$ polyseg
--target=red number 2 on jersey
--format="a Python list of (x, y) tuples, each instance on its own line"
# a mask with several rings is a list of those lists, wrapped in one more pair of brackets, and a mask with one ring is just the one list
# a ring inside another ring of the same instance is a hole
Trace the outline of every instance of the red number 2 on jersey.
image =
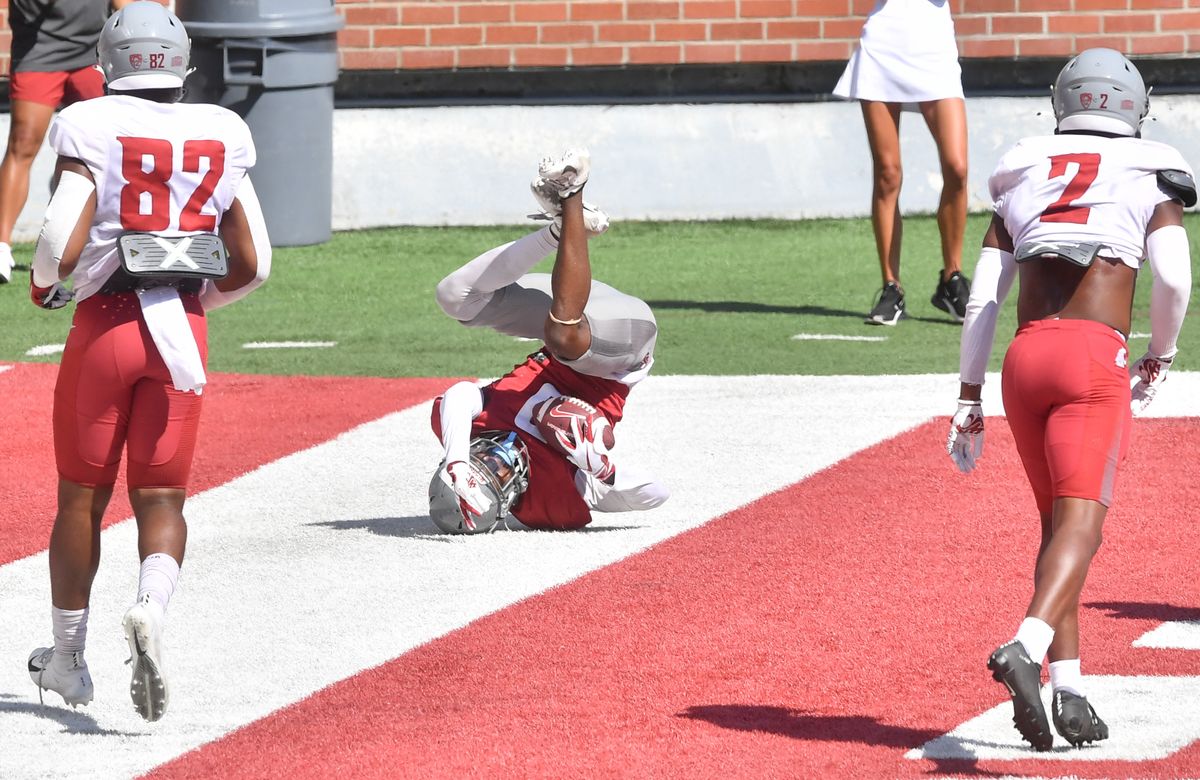
[(1043, 212), (1040, 218), (1040, 222), (1086, 224), (1090, 214), (1090, 208), (1085, 206), (1077, 206), (1073, 203), (1084, 194), (1096, 179), (1101, 158), (1099, 153), (1075, 153), (1052, 156), (1050, 158), (1051, 165), (1048, 177), (1052, 179), (1066, 175), (1068, 163), (1075, 163), (1079, 168), (1064, 189), (1062, 195)]
[[(120, 192), (120, 215), (122, 227), (128, 230), (151, 232), (165, 230), (170, 226), (170, 189), (168, 185), (173, 173), (173, 148), (168, 140), (140, 137), (118, 137), (122, 147), (122, 175), (127, 183)], [(183, 231), (212, 231), (216, 224), (216, 215), (202, 213), (201, 209), (209, 201), (224, 170), (225, 146), (218, 140), (187, 140), (183, 146), (183, 172), (199, 173), (201, 157), (208, 159), (208, 169), (182, 209), (179, 219), (179, 229)], [(148, 201), (149, 213), (143, 212), (143, 196)], [(145, 158), (150, 158), (150, 170), (145, 170)]]

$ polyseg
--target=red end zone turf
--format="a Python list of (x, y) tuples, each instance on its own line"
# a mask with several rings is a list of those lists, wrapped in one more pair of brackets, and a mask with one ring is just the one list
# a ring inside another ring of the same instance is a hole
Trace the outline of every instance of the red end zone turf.
[[(436, 397), (455, 379), (390, 379), (337, 377), (257, 376), (213, 373), (205, 390), (198, 448), (192, 472), (190, 492), (195, 493), (220, 485), (261, 465), (330, 439), (352, 427)], [(18, 364), (0, 374), (0, 431), (0, 565), (39, 552), (47, 546), (56, 508), (57, 475), (54, 461), (51, 415), (56, 364)], [(122, 473), (106, 516), (106, 525), (131, 517)]]
[[(1195, 743), (1167, 759), (1137, 763), (1058, 760), (937, 762), (905, 759), (903, 754), (1007, 699), (983, 667), (989, 651), (1012, 635), (1027, 605), (1038, 532), (1035, 510), (1005, 425), (993, 422), (981, 470), (968, 479), (958, 475), (942, 450), (945, 422), (939, 420), (881, 444), (795, 485), (628, 559), (498, 613), (330, 688), (160, 768), (155, 777), (497, 777), (919, 777), (939, 774), (1107, 777), (1179, 777), (1200, 772), (1200, 746)], [(1085, 674), (1200, 675), (1200, 653), (1130, 648), (1134, 638), (1200, 603), (1192, 512), (1200, 494), (1186, 467), (1200, 447), (1200, 420), (1138, 421), (1134, 451), (1121, 476), (1105, 544), (1088, 578), (1083, 615)]]

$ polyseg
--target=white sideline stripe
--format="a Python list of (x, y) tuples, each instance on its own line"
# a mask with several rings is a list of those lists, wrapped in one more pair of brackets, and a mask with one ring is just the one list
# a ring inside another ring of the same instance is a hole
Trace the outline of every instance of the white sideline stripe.
[(328, 348), (336, 346), (337, 341), (265, 341), (263, 342), (249, 342), (242, 345), (243, 349), (272, 349), (295, 348)]
[(1170, 649), (1200, 650), (1200, 621), (1171, 621), (1163, 624), (1144, 634), (1132, 643), (1134, 647)]
[[(127, 520), (103, 531), (104, 558), (93, 591), (87, 658), (96, 686), (96, 701), (76, 713), (50, 693), (43, 708), (23, 664), (31, 649), (50, 640), (47, 555), (45, 551), (0, 568), (0, 778), (77, 776), (80, 766), (108, 777), (133, 777), (370, 667), (374, 667), (496, 610), (617, 561), (795, 482), (872, 444), (952, 411), (959, 384), (954, 375), (855, 377), (652, 377), (639, 386), (618, 434), (617, 456), (653, 467), (674, 494), (664, 506), (650, 512), (599, 516), (591, 531), (557, 534), (510, 532), (468, 538), (433, 535), (427, 515), (426, 486), (441, 451), (428, 428), (429, 404), (384, 417), (189, 499), (190, 543), (166, 638), (171, 707), (163, 721), (147, 725), (133, 712), (128, 697), (128, 652), (119, 621), (136, 593), (135, 526)], [(1200, 375), (1173, 374), (1155, 403), (1167, 408), (1200, 410)], [(722, 422), (722, 436), (677, 446), (679, 409)], [(990, 377), (985, 408), (998, 404), (998, 381)], [(959, 478), (947, 462), (947, 479)]]
[(887, 336), (865, 336), (833, 334), (821, 334), (799, 333), (791, 337), (792, 340), (805, 341), (843, 341), (866, 342), (883, 342), (887, 340)]
[(49, 344), (32, 347), (24, 353), (27, 356), (46, 356), (56, 354), (63, 352), (65, 348), (65, 344)]
[(0, 373), (2, 373), (12, 368), (12, 366), (10, 365), (0, 365)]
[[(1012, 704), (1007, 700), (950, 732), (904, 754), (908, 759), (1017, 760), (1116, 761), (1147, 761), (1166, 758), (1200, 738), (1200, 720), (1183, 716), (1189, 710), (1178, 707), (1200, 700), (1200, 677), (1140, 676), (1087, 676), (1089, 699), (1110, 703), (1100, 714), (1109, 726), (1111, 737), (1106, 741), (1074, 749), (1057, 735), (1051, 751), (1035, 753), (1021, 738), (1012, 723)], [(1051, 688), (1047, 685), (1041, 689), (1046, 710), (1050, 714)], [(1164, 706), (1173, 702), (1179, 706)]]

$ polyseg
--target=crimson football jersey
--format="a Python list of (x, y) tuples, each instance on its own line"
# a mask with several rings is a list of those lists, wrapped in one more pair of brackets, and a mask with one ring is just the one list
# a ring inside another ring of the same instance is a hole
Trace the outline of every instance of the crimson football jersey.
[[(521, 523), (532, 528), (566, 530), (581, 528), (591, 521), (590, 508), (580, 494), (575, 481), (577, 468), (562, 455), (545, 443), (532, 419), (532, 409), (542, 401), (562, 395), (578, 398), (594, 406), (615, 426), (621, 418), (629, 387), (619, 381), (582, 374), (566, 366), (544, 350), (534, 353), (504, 376), (483, 388), (483, 410), (473, 423), (473, 435), (488, 430), (516, 431), (527, 446), (529, 461), (529, 485), (512, 508), (512, 513)], [(433, 406), (432, 425), (435, 434), (440, 438), (440, 397)]]

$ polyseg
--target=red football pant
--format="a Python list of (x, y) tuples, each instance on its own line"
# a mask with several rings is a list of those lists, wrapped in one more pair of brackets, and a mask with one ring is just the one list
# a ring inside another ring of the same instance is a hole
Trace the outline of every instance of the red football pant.
[(1018, 330), (1003, 363), (1002, 384), (1005, 412), (1041, 514), (1050, 514), (1054, 497), (1079, 497), (1111, 505), (1117, 468), (1128, 449), (1131, 424), (1130, 393), (1124, 337), (1102, 323), (1086, 320), (1054, 320), (1028, 322)]
[[(196, 442), (202, 398), (194, 393), (175, 390), (170, 375), (142, 319), (140, 305), (134, 292), (114, 295), (94, 295), (78, 304), (66, 345), (55, 390), (54, 413), (54, 440), (58, 472), (64, 479), (90, 487), (115, 483), (123, 446), (128, 450), (127, 476), (129, 488), (165, 487), (184, 488), (187, 484)], [(181, 295), (203, 362), (207, 359), (205, 315), (195, 295)]]

